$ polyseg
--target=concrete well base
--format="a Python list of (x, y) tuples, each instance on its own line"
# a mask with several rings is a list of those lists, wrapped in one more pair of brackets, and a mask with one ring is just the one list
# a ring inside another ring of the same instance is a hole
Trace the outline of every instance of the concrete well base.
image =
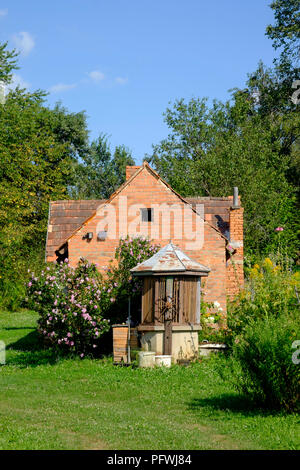
[[(199, 325), (173, 325), (172, 330), (172, 361), (175, 362), (179, 359), (190, 359), (198, 356), (198, 332), (202, 327)], [(163, 351), (164, 325), (139, 325), (138, 330), (141, 334), (141, 346), (143, 351), (155, 351), (156, 355), (162, 355)]]

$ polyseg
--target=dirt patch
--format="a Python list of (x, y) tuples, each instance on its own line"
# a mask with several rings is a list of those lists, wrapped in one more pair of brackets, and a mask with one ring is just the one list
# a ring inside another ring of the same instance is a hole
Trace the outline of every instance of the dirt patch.
[(108, 449), (107, 444), (101, 439), (97, 438), (97, 436), (91, 436), (78, 432), (67, 430), (61, 430), (60, 433), (62, 435), (63, 439), (66, 443), (68, 450), (104, 450)]
[(189, 424), (185, 424), (185, 427), (192, 430), (196, 429), (203, 433), (206, 433), (210, 438), (212, 443), (214, 443), (216, 449), (229, 450), (240, 450), (241, 448), (240, 444), (226, 435), (222, 434), (216, 434), (213, 430), (211, 426), (207, 426), (196, 423), (190, 424), (192, 423)]

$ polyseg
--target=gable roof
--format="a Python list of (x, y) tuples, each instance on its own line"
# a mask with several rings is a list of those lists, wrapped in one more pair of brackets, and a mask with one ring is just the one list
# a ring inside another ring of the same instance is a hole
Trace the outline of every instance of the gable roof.
[[(232, 197), (210, 198), (212, 197), (200, 197), (184, 198), (179, 194), (153, 170), (147, 162), (144, 162), (142, 166), (137, 169), (107, 200), (63, 200), (50, 202), (46, 247), (46, 257), (50, 257), (55, 256), (55, 251), (62, 247), (78, 230), (97, 214), (97, 210), (101, 208), (104, 204), (110, 203), (142, 170), (146, 168), (184, 202), (190, 205), (196, 214), (196, 204), (204, 204), (204, 218), (205, 222), (219, 232), (221, 236), (227, 240), (227, 232), (229, 224), (229, 209), (232, 204)], [(211, 223), (207, 220), (211, 215)]]
[(55, 256), (55, 252), (72, 233), (95, 211), (104, 200), (59, 200), (49, 202), (49, 210), (46, 249), (46, 257), (50, 257)]

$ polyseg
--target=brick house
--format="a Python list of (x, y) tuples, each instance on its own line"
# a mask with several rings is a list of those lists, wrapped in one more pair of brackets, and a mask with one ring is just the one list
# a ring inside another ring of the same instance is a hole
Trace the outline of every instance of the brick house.
[(211, 197), (193, 197), (183, 198), (166, 183), (145, 161), (141, 166), (126, 167), (126, 180), (121, 187), (112, 194), (108, 200), (64, 200), (50, 202), (46, 246), (46, 261), (51, 262), (68, 258), (71, 265), (75, 266), (81, 257), (97, 264), (99, 270), (104, 273), (112, 259), (121, 237), (142, 235), (147, 236), (162, 246), (166, 245), (170, 240), (194, 260), (210, 268), (210, 273), (202, 287), (202, 293), (207, 302), (218, 301), (223, 309), (226, 310), (226, 298), (234, 298), (243, 282), (243, 211), (239, 199), (234, 201), (233, 196), (215, 198)]

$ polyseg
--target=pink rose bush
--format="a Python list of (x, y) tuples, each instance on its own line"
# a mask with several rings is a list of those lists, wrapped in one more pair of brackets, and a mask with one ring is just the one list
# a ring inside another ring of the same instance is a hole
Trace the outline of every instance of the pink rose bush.
[(103, 317), (103, 311), (107, 310), (106, 305), (106, 293), (101, 281), (101, 277), (94, 266), (84, 261), (80, 262), (76, 269), (70, 267), (66, 259), (64, 263), (48, 265), (37, 277), (33, 272), (27, 286), (27, 295), (31, 307), (39, 313), (38, 331), (49, 343), (58, 347), (78, 354), (82, 357), (91, 352), (95, 353), (95, 349), (99, 346), (99, 341), (102, 335), (109, 330), (110, 320)]
[(60, 263), (49, 263), (38, 275), (29, 271), (29, 279), (27, 283), (27, 290), (28, 306), (39, 313), (38, 330), (47, 342), (61, 349), (75, 353), (82, 357), (88, 354), (94, 355), (99, 353), (102, 335), (109, 331), (111, 323), (123, 323), (127, 320), (128, 310), (128, 299), (131, 299), (133, 321), (137, 323), (140, 315), (141, 281), (131, 276), (130, 269), (159, 251), (159, 246), (153, 244), (148, 240), (140, 237), (132, 239), (121, 239), (115, 255), (117, 263), (112, 265), (104, 277), (99, 273), (95, 264), (82, 260), (75, 269), (70, 266), (67, 259)]

